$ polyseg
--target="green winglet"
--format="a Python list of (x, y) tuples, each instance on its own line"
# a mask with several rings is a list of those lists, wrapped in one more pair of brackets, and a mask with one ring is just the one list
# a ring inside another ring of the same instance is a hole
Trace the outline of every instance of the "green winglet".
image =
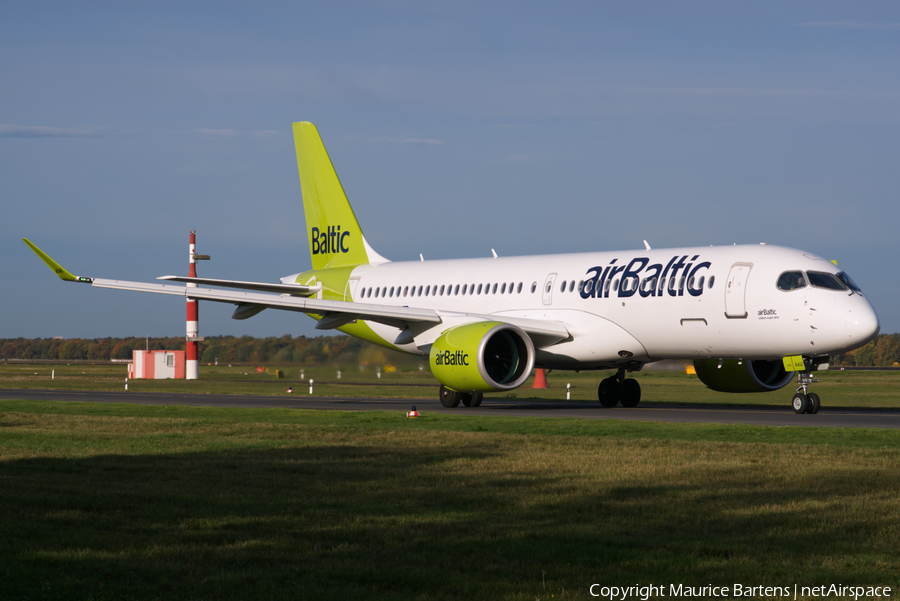
[(92, 278), (76, 277), (64, 268), (40, 249), (37, 246), (27, 239), (23, 238), (23, 240), (44, 262), (59, 278), (65, 281), (91, 282)]

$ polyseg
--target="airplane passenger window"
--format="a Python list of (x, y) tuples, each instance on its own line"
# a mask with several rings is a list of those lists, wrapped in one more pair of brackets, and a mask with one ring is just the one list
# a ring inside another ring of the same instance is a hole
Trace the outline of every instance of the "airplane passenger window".
[(604, 294), (608, 295), (612, 281), (609, 278), (606, 282), (605, 288), (604, 290)]
[(430, 294), (430, 286), (426, 286), (425, 292), (425, 296), (429, 296)]
[(378, 298), (379, 296), (379, 294), (380, 288), (375, 288), (375, 297)]
[(548, 282), (546, 291), (548, 294), (551, 290), (552, 284), (552, 282)]
[(471, 295), (475, 294), (475, 285), (474, 283), (469, 286), (469, 294)]
[(502, 285), (501, 290), (501, 294), (505, 293), (506, 288), (506, 284), (505, 281)]
[(807, 273), (810, 283), (813, 287), (835, 290), (847, 290), (847, 287), (833, 274), (822, 272), (807, 271)]
[(466, 296), (467, 286), (465, 283), (462, 288), (462, 294)]
[(537, 288), (537, 283), (536, 281), (532, 283), (531, 292), (534, 293), (535, 293)]
[(697, 290), (702, 290), (704, 285), (705, 276), (701, 276), (699, 280)]
[(806, 281), (801, 271), (789, 271), (781, 274), (778, 278), (776, 286), (779, 290), (788, 291), (802, 288), (806, 286)]
[(422, 296), (423, 288), (424, 287), (420, 285), (418, 288), (418, 296)]
[(569, 288), (569, 292), (573, 292), (575, 287), (575, 282), (573, 279), (570, 283)]
[(495, 283), (494, 282), (492, 290), (492, 294), (496, 294), (498, 285), (499, 284)]
[(520, 282), (517, 287), (517, 294), (520, 294), (522, 290), (522, 286), (523, 286), (522, 282)]
[(390, 289), (389, 293), (389, 297), (393, 297), (394, 293), (394, 288), (393, 285)]
[(561, 284), (560, 288), (560, 292), (565, 292), (567, 283), (568, 282), (564, 281)]
[(583, 290), (585, 294), (589, 294), (593, 288), (593, 281), (591, 280), (587, 280), (589, 281), (584, 282)]
[(482, 289), (483, 285), (481, 284), (478, 285), (477, 294), (481, 295), (480, 294), (482, 293)]
[(713, 288), (715, 280), (715, 276), (713, 274), (709, 279), (708, 288), (711, 289)]
[(403, 295), (405, 298), (408, 294), (409, 287), (407, 285), (403, 290)]
[(440, 290), (439, 295), (442, 296), (444, 295), (445, 286), (443, 284), (440, 288)]
[(613, 286), (613, 291), (617, 291), (619, 286), (619, 280), (618, 278), (614, 281)]
[(454, 291), (454, 295), (458, 295), (460, 290), (460, 286), (457, 284), (455, 287)]
[(682, 276), (679, 281), (679, 288), (681, 291), (684, 287), (685, 281), (685, 276)]
[(665, 289), (666, 282), (666, 278), (664, 277), (659, 280), (659, 290), (661, 294), (664, 289)]
[(365, 298), (365, 290), (366, 290), (363, 286), (360, 291), (360, 298)]
[(669, 281), (668, 288), (670, 291), (674, 291), (675, 289), (676, 282), (676, 278), (672, 276)]
[(367, 298), (368, 298), (372, 296), (372, 291), (373, 291), (371, 287), (368, 289)]

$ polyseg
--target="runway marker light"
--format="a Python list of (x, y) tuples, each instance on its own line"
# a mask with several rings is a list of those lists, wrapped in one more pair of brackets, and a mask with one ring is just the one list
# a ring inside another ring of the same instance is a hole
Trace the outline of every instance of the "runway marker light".
[(309, 394), (312, 395), (313, 393), (313, 379), (310, 379), (309, 382)]
[(293, 389), (292, 386), (289, 386), (288, 391), (287, 389), (287, 393), (293, 393)]
[(570, 400), (571, 398), (571, 392), (570, 394), (571, 384), (569, 383), (567, 383), (567, 400)]
[(416, 418), (421, 417), (421, 414), (417, 411), (415, 406), (412, 406), (412, 407), (411, 411), (407, 412), (406, 415), (407, 418)]

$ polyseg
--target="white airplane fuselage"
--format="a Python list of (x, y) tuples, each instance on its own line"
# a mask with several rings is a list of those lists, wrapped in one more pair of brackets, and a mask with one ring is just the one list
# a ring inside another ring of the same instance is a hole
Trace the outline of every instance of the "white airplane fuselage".
[(471, 314), (553, 321), (565, 324), (572, 338), (536, 352), (536, 365), (559, 369), (595, 369), (630, 363), (646, 363), (666, 359), (777, 359), (790, 355), (829, 355), (855, 348), (871, 340), (880, 330), (874, 308), (862, 294), (849, 290), (832, 290), (809, 285), (789, 291), (776, 288), (778, 276), (789, 271), (841, 273), (835, 265), (815, 255), (794, 249), (767, 245), (728, 246), (450, 260), (381, 263), (359, 266), (352, 271), (344, 299), (388, 306), (434, 309), (442, 315), (443, 323), (417, 332), (414, 342), (393, 344), (402, 330), (384, 324), (368, 323), (386, 344), (411, 353), (426, 354), (429, 343), (455, 319), (464, 323)]

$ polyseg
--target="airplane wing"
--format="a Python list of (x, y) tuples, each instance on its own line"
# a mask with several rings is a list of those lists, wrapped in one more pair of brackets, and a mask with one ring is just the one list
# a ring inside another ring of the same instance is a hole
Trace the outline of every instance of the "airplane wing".
[(314, 296), (323, 288), (320, 286), (305, 286), (297, 284), (281, 284), (254, 282), (215, 279), (183, 276), (163, 276), (156, 279), (163, 280), (232, 288), (269, 292), (274, 292), (296, 296), (307, 297)]
[(467, 317), (475, 321), (502, 321), (519, 327), (533, 337), (537, 347), (548, 346), (569, 338), (570, 334), (562, 323), (546, 320), (440, 311), (432, 309), (306, 298), (316, 292), (319, 287), (220, 280), (174, 276), (160, 278), (172, 281), (265, 291), (269, 293), (229, 290), (95, 278), (76, 276), (66, 270), (27, 239), (22, 240), (63, 280), (90, 284), (94, 287), (180, 296), (190, 299), (236, 304), (234, 319), (245, 319), (267, 308), (298, 312), (321, 316), (316, 329), (334, 329), (358, 319), (377, 322), (402, 329), (409, 329), (410, 325), (443, 323), (442, 316)]

